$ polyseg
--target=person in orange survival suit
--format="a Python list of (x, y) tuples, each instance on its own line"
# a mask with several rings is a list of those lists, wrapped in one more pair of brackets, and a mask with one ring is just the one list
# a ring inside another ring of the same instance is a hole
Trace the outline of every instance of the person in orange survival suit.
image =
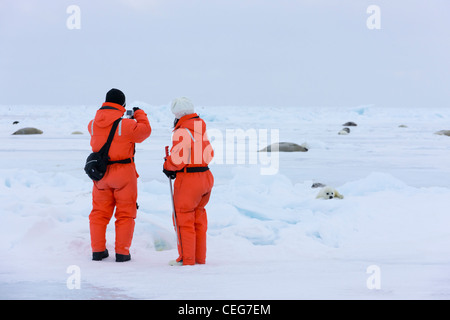
[(174, 202), (176, 221), (174, 220), (177, 230), (179, 256), (175, 261), (171, 261), (170, 265), (185, 265), (204, 264), (206, 260), (206, 247), (207, 215), (205, 207), (209, 200), (214, 182), (213, 176), (208, 166), (214, 155), (212, 147), (206, 134), (206, 124), (194, 111), (194, 106), (189, 99), (184, 97), (173, 100), (171, 107), (172, 112), (175, 116), (173, 136), (173, 145), (170, 152), (170, 156), (166, 156), (162, 171), (171, 179), (176, 179), (174, 185)]
[[(134, 119), (125, 118), (120, 121), (110, 147), (109, 153), (110, 163), (104, 176), (100, 181), (94, 181), (92, 197), (93, 208), (89, 216), (90, 226), (91, 243), (93, 254), (93, 259), (98, 261), (109, 256), (106, 246), (106, 229), (115, 209), (115, 230), (116, 234), (115, 249), (117, 262), (123, 262), (132, 259), (129, 250), (131, 245), (134, 229), (137, 210), (137, 173), (134, 161), (135, 143), (142, 142), (151, 135), (151, 126), (144, 110), (134, 107)], [(97, 112), (94, 119), (89, 122), (88, 129), (91, 136), (91, 147), (94, 152), (99, 151), (106, 141), (114, 121), (122, 117), (126, 110), (125, 95), (119, 89), (112, 89), (107, 93), (105, 102)]]

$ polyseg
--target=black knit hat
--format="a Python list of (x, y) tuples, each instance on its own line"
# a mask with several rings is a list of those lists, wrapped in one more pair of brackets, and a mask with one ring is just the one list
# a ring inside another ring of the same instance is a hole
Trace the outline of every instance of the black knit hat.
[(125, 96), (123, 92), (117, 89), (113, 88), (107, 92), (105, 102), (109, 102), (114, 103), (121, 105), (125, 107), (126, 103), (125, 102)]

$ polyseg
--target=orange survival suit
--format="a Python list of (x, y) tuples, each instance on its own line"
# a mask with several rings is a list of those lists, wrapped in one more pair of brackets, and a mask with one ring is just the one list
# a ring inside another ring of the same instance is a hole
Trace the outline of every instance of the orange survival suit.
[(204, 264), (206, 259), (206, 244), (207, 216), (205, 207), (209, 200), (214, 182), (213, 176), (209, 169), (208, 165), (214, 156), (214, 152), (206, 134), (206, 123), (194, 113), (181, 117), (175, 126), (172, 139), (173, 143), (169, 156), (165, 158), (164, 169), (177, 172), (174, 187), (174, 201), (178, 241), (178, 250), (179, 256), (176, 261), (185, 265)]
[[(115, 246), (116, 254), (129, 255), (129, 249), (131, 245), (134, 229), (137, 210), (137, 180), (138, 176), (134, 161), (135, 143), (142, 142), (151, 135), (151, 127), (146, 114), (143, 110), (139, 109), (134, 112), (134, 120), (125, 118), (121, 120), (116, 130), (109, 152), (110, 161), (116, 161), (131, 158), (131, 163), (115, 163), (109, 165), (104, 177), (99, 181), (94, 181), (92, 202), (93, 208), (89, 216), (90, 224), (91, 245), (93, 252), (101, 252), (106, 250), (106, 229), (115, 209), (115, 233), (116, 237)], [(126, 110), (122, 105), (106, 101), (97, 112), (95, 118), (89, 122), (88, 129), (91, 136), (91, 145), (93, 152), (99, 151), (106, 141), (114, 121), (122, 117)]]

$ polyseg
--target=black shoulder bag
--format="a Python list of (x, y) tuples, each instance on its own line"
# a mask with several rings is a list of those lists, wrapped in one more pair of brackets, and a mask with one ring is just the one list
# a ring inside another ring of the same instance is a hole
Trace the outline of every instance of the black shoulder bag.
[[(97, 181), (101, 180), (106, 172), (108, 164), (110, 163), (108, 153), (118, 125), (122, 119), (120, 118), (114, 122), (106, 142), (101, 149), (97, 152), (93, 152), (87, 157), (86, 162), (84, 169), (86, 173), (92, 180)], [(128, 163), (132, 161), (129, 159), (125, 159), (130, 161)]]

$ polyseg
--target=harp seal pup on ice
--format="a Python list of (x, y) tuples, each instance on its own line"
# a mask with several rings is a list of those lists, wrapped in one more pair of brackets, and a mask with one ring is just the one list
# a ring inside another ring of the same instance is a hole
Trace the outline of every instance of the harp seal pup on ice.
[(328, 186), (324, 186), (319, 192), (316, 197), (318, 199), (333, 199), (335, 198), (342, 199), (345, 197), (337, 191), (337, 190), (332, 187)]
[(344, 128), (337, 133), (340, 135), (348, 135), (350, 133), (350, 129), (346, 127)]

